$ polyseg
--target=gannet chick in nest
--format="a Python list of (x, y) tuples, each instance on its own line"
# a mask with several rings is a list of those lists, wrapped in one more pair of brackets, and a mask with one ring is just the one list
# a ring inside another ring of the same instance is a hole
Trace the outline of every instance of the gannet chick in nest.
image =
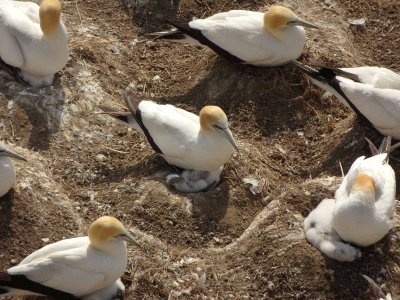
[(166, 162), (180, 174), (172, 174), (167, 177), (167, 183), (171, 184), (178, 190), (185, 192), (198, 192), (216, 185), (219, 181), (223, 166), (230, 158), (234, 150), (238, 148), (229, 126), (228, 120), (223, 110), (217, 106), (209, 105), (202, 108), (199, 116), (169, 104), (161, 105), (151, 101), (136, 101), (129, 93), (125, 92), (124, 99), (131, 112), (115, 112), (103, 106), (103, 111), (112, 116), (122, 123), (135, 129), (145, 136), (152, 147)]

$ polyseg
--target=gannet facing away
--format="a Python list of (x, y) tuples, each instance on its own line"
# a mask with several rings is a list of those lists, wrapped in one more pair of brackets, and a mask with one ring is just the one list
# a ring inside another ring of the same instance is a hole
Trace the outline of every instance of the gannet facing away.
[(26, 161), (26, 158), (9, 149), (5, 148), (4, 146), (0, 145), (0, 198), (7, 194), (14, 184), (16, 180), (16, 175), (15, 168), (10, 158), (20, 159)]
[(400, 140), (400, 75), (388, 69), (379, 67), (370, 67), (342, 68), (338, 69), (323, 67), (319, 67), (315, 69), (293, 60), (293, 63), (309, 76), (314, 84), (336, 96), (345, 105), (352, 108), (361, 119), (371, 126), (377, 129), (383, 135), (390, 136)]
[(348, 242), (360, 246), (368, 246), (377, 242), (384, 237), (393, 226), (392, 219), (395, 208), (395, 173), (388, 163), (388, 154), (400, 145), (400, 142), (390, 147), (391, 137), (385, 137), (379, 150), (368, 140), (373, 156), (367, 159), (363, 156), (358, 158), (352, 165), (335, 194), (335, 199), (325, 199), (304, 219), (304, 229), (306, 238), (311, 244), (329, 257), (341, 261), (352, 261), (361, 256), (360, 250), (344, 242)]
[(34, 252), (24, 259), (19, 265), (15, 266), (0, 274), (0, 296), (10, 296), (40, 294), (50, 296), (56, 299), (76, 299), (80, 298), (87, 299), (110, 300), (106, 297), (113, 291), (117, 291), (120, 284), (119, 278), (123, 275), (127, 265), (127, 252), (126, 241), (137, 244), (119, 220), (109, 216), (104, 216), (99, 218), (90, 225), (87, 236), (62, 240), (44, 247)]
[[(181, 180), (175, 176), (169, 177), (168, 182), (174, 185), (178, 190), (196, 192), (218, 183), (223, 165), (228, 161), (234, 150), (238, 148), (229, 127), (227, 118), (222, 109), (217, 106), (206, 106), (202, 108), (199, 116), (169, 104), (161, 105), (151, 101), (135, 101), (126, 91), (123, 95), (130, 112), (113, 112), (109, 109), (102, 107), (103, 111), (129, 126), (137, 130), (146, 137), (153, 149), (164, 158), (169, 165), (192, 171), (182, 173)], [(205, 187), (204, 182), (210, 184)], [(200, 173), (205, 171), (209, 174)]]
[[(389, 156), (389, 152), (400, 146), (400, 143), (390, 147), (391, 140), (389, 136), (383, 140), (380, 152), (369, 142), (375, 155), (367, 159), (363, 156), (359, 157), (352, 165), (335, 194), (336, 201), (332, 219), (332, 226), (342, 240), (360, 246), (365, 247), (374, 244), (383, 238), (393, 226), (392, 218), (395, 210), (395, 197), (396, 187), (395, 174), (388, 162)], [(385, 151), (387, 153), (378, 153)]]
[(271, 6), (266, 13), (242, 10), (233, 10), (226, 12), (216, 14), (205, 19), (197, 19), (187, 23), (179, 19), (167, 19), (166, 21), (178, 29), (170, 32), (154, 33), (159, 38), (207, 46), (223, 57), (236, 63), (241, 63), (259, 66), (278, 66), (288, 63), (290, 60), (298, 58), (302, 53), (306, 38), (305, 30), (302, 26), (317, 28), (316, 26), (303, 20), (298, 17), (288, 8), (281, 6)]
[(19, 69), (19, 74), (25, 82), (33, 86), (44, 86), (51, 85), (53, 81), (55, 73), (61, 70), (66, 64), (69, 56), (67, 31), (61, 19), (61, 2), (58, 0), (41, 0), (40, 8), (36, 3), (10, 0), (1, 0), (0, 11), (0, 58), (7, 64)]

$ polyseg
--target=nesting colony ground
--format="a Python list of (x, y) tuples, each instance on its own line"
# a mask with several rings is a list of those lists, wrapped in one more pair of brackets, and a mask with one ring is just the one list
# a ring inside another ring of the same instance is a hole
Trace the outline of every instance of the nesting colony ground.
[[(30, 159), (27, 163), (17, 162), (18, 181), (13, 191), (0, 201), (0, 264), (3, 270), (18, 262), (32, 251), (57, 240), (84, 234), (88, 224), (102, 214), (114, 215), (123, 221), (143, 244), (143, 249), (131, 248), (129, 266), (123, 279), (127, 289), (127, 299), (365, 299), (371, 295), (361, 274), (369, 275), (393, 293), (400, 294), (400, 222), (397, 216), (395, 227), (383, 241), (362, 251), (362, 258), (353, 263), (340, 263), (327, 258), (306, 242), (302, 230), (303, 219), (324, 197), (332, 197), (341, 179), (339, 160), (346, 172), (357, 156), (370, 154), (364, 136), (379, 144), (381, 138), (377, 132), (359, 125), (354, 115), (334, 98), (325, 95), (291, 66), (272, 69), (235, 65), (219, 58), (209, 49), (162, 42), (149, 43), (140, 35), (155, 26), (144, 12), (156, 17), (151, 1), (80, 0), (63, 2), (64, 20), (69, 30), (71, 55), (68, 65), (58, 76), (54, 87), (39, 89), (22, 87), (6, 74), (0, 72), (0, 137)], [(129, 85), (145, 98), (173, 104), (196, 113), (206, 104), (217, 104), (226, 111), (241, 151), (226, 164), (223, 181), (216, 189), (205, 193), (179, 194), (165, 186), (166, 167), (139, 134), (121, 126), (107, 116), (97, 114), (99, 104), (123, 108), (120, 90)], [(308, 62), (313, 60), (333, 66), (379, 65), (400, 72), (398, 49), (400, 38), (400, 3), (396, 1), (287, 0), (282, 3), (291, 8), (303, 18), (320, 26), (321, 30), (308, 30), (308, 42), (301, 61)], [(183, 18), (202, 17), (232, 9), (262, 10), (276, 2), (256, 0), (183, 0), (179, 3), (164, 1), (177, 5), (177, 14)], [(245, 177), (259, 180), (259, 193), (254, 195), (243, 181)], [(399, 156), (397, 151), (391, 162), (399, 178)], [(349, 25), (347, 19), (367, 18), (364, 25)], [(141, 3), (141, 7), (133, 7), (133, 2)]]

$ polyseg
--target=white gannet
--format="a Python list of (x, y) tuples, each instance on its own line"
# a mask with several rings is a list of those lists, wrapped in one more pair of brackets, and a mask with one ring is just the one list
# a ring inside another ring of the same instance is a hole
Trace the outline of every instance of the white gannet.
[[(169, 104), (161, 105), (151, 101), (136, 101), (125, 91), (123, 95), (130, 112), (113, 112), (108, 108), (102, 107), (103, 111), (135, 129), (145, 136), (154, 150), (162, 156), (169, 165), (191, 171), (183, 174), (182, 178), (187, 184), (180, 183), (174, 175), (166, 179), (178, 189), (185, 192), (189, 191), (199, 191), (205, 189), (203, 182), (208, 182), (217, 177), (218, 181), (211, 184), (218, 184), (223, 165), (230, 159), (234, 150), (238, 148), (229, 127), (227, 118), (222, 109), (217, 106), (206, 106), (201, 109), (199, 116)], [(209, 174), (195, 173), (198, 171), (205, 171)]]
[(319, 67), (315, 69), (293, 60), (293, 63), (309, 76), (311, 77), (311, 81), (323, 89), (336, 96), (340, 101), (354, 110), (361, 119), (371, 126), (377, 129), (382, 135), (391, 136), (396, 139), (400, 139), (400, 75), (388, 69), (379, 67), (370, 67), (342, 68), (338, 69), (323, 67)]
[(353, 261), (361, 256), (361, 251), (351, 245), (344, 243), (338, 235), (333, 229), (331, 223), (335, 205), (335, 199), (324, 199), (304, 220), (304, 230), (306, 239), (316, 248), (329, 257), (336, 260), (341, 261), (349, 262)]
[(369, 142), (372, 151), (374, 155), (366, 160), (364, 156), (359, 157), (352, 165), (335, 194), (335, 207), (332, 219), (332, 226), (342, 240), (353, 244), (359, 246), (365, 247), (374, 244), (383, 238), (393, 226), (392, 218), (395, 210), (395, 203), (396, 183), (394, 171), (388, 162), (390, 151), (400, 146), (400, 143), (390, 147), (391, 137), (385, 137), (379, 150), (376, 149), (370, 141)]
[(0, 198), (7, 194), (14, 184), (16, 180), (16, 175), (15, 168), (10, 158), (18, 159), (26, 161), (26, 158), (9, 149), (5, 148), (4, 146), (0, 145)]
[(1, 0), (0, 11), (0, 58), (7, 64), (19, 69), (18, 73), (27, 84), (34, 86), (42, 86), (51, 85), (53, 81), (55, 73), (62, 69), (66, 64), (69, 56), (67, 31), (61, 19), (61, 2), (58, 0), (41, 0), (40, 8), (36, 3), (27, 1)]
[(226, 12), (216, 14), (205, 19), (198, 19), (188, 22), (188, 23), (179, 19), (167, 19), (166, 21), (177, 28), (178, 30), (168, 32), (154, 33), (158, 38), (166, 39), (178, 42), (186, 42), (194, 44), (202, 44), (207, 46), (223, 57), (234, 62), (254, 65), (259, 66), (277, 66), (285, 64), (293, 59), (297, 59), (302, 53), (306, 38), (305, 29), (301, 26), (306, 26), (314, 28), (318, 27), (297, 17), (290, 9), (282, 6), (271, 6), (265, 13), (242, 10), (233, 10)]
[(59, 241), (48, 245), (34, 252), (24, 259), (19, 265), (15, 266), (0, 274), (0, 296), (12, 296), (37, 294), (50, 296), (56, 299), (76, 299), (80, 298), (108, 300), (111, 298), (106, 298), (110, 291), (118, 291), (120, 284), (119, 278), (123, 275), (127, 265), (127, 249), (125, 241), (138, 245), (119, 220), (113, 217), (104, 216), (99, 218), (90, 225), (88, 231), (88, 236), (73, 238)]
[(358, 158), (352, 165), (335, 194), (335, 199), (325, 199), (304, 219), (304, 229), (306, 238), (311, 244), (329, 257), (341, 261), (352, 261), (361, 256), (360, 250), (346, 243), (348, 242), (358, 246), (368, 246), (377, 242), (384, 237), (392, 227), (392, 217), (394, 213), (395, 197), (395, 173), (388, 163), (388, 154), (400, 145), (400, 142), (390, 147), (391, 137), (385, 137), (379, 150), (368, 140), (373, 156), (367, 159), (363, 156)]

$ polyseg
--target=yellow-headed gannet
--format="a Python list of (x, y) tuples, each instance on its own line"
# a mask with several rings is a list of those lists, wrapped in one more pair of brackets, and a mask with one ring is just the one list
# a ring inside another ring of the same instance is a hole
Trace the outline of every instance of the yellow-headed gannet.
[(27, 84), (34, 86), (42, 86), (51, 85), (53, 81), (55, 73), (62, 69), (66, 64), (69, 55), (67, 30), (61, 20), (61, 2), (58, 0), (42, 0), (40, 6), (33, 2), (27, 1), (1, 0), (0, 11), (0, 58), (7, 64), (18, 69), (18, 73)]
[(369, 125), (377, 129), (382, 135), (391, 136), (396, 139), (400, 139), (400, 75), (388, 69), (379, 67), (370, 67), (342, 68), (338, 69), (323, 67), (319, 67), (315, 69), (295, 61), (292, 62), (310, 77), (311, 81), (323, 89), (336, 96), (341, 102), (350, 107), (355, 111), (357, 115)]
[(400, 146), (400, 142), (391, 147), (391, 137), (386, 137), (378, 151), (369, 140), (373, 156), (367, 159), (363, 156), (359, 157), (352, 165), (335, 194), (335, 208), (333, 213), (332, 226), (342, 240), (360, 246), (365, 247), (374, 244), (383, 238), (393, 226), (392, 218), (395, 210), (395, 203), (396, 183), (394, 171), (388, 162), (390, 151)]
[(186, 192), (193, 192), (202, 190), (219, 182), (222, 167), (230, 158), (234, 150), (238, 148), (229, 127), (227, 118), (222, 109), (217, 106), (206, 106), (201, 109), (199, 116), (169, 104), (161, 105), (151, 101), (136, 101), (125, 91), (124, 98), (130, 112), (113, 112), (109, 109), (102, 107), (105, 112), (127, 125), (137, 130), (146, 137), (153, 149), (163, 157), (168, 164), (186, 170), (179, 179), (175, 174), (168, 177), (167, 181), (179, 190)]
[(24, 157), (11, 150), (4, 147), (4, 146), (0, 145), (0, 198), (7, 194), (14, 184), (16, 180), (16, 175), (15, 168), (10, 158), (13, 158), (27, 161)]
[(400, 146), (400, 142), (390, 147), (391, 137), (385, 137), (378, 151), (368, 139), (373, 156), (367, 159), (363, 156), (358, 158), (353, 164), (335, 194), (335, 199), (325, 199), (304, 219), (304, 229), (306, 238), (311, 244), (329, 257), (341, 261), (352, 261), (361, 256), (361, 251), (345, 242), (360, 246), (368, 246), (377, 242), (384, 237), (393, 226), (392, 219), (395, 207), (395, 173), (388, 163), (388, 156), (391, 151)]
[(299, 18), (288, 8), (280, 6), (272, 6), (265, 13), (242, 10), (233, 10), (226, 12), (216, 14), (205, 19), (198, 19), (188, 22), (177, 19), (167, 19), (167, 22), (179, 29), (169, 32), (158, 33), (157, 38), (166, 39), (179, 42), (186, 42), (194, 44), (202, 44), (207, 46), (223, 57), (236, 63), (241, 63), (259, 66), (278, 66), (288, 63), (290, 60), (298, 58), (302, 53), (306, 38), (305, 30), (302, 26), (317, 28), (316, 26)]
[(0, 296), (11, 296), (36, 294), (50, 296), (56, 299), (94, 299), (109, 300), (110, 292), (119, 290), (120, 283), (119, 278), (123, 275), (127, 265), (127, 247), (125, 241), (138, 245), (125, 227), (115, 217), (104, 216), (99, 218), (91, 224), (88, 230), (88, 236), (73, 238), (59, 241), (48, 245), (34, 252), (24, 259), (19, 265), (15, 266), (0, 274)]

